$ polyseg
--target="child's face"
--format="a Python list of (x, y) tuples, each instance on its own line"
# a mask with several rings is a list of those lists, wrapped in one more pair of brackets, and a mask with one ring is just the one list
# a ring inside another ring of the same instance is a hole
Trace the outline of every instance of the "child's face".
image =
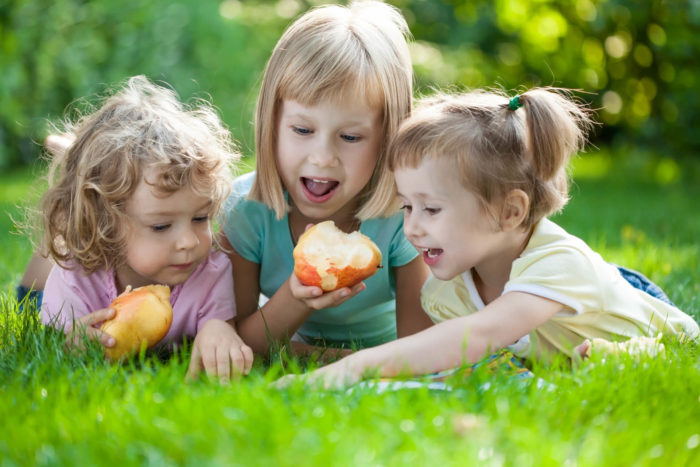
[(173, 286), (185, 282), (194, 270), (207, 256), (212, 244), (212, 235), (210, 226), (211, 200), (194, 193), (190, 187), (185, 187), (171, 194), (163, 194), (144, 181), (154, 179), (155, 172), (147, 169), (142, 180), (126, 204), (126, 211), (128, 218), (128, 230), (126, 250), (126, 264), (118, 269), (117, 276), (122, 288), (128, 285), (135, 287), (156, 283)]
[(484, 212), (476, 195), (462, 186), (454, 173), (454, 168), (448, 164), (435, 159), (426, 159), (416, 168), (399, 168), (394, 173), (400, 197), (404, 206), (404, 231), (407, 238), (423, 255), (424, 260), (436, 278), (443, 280), (448, 280), (472, 268), (483, 266), (495, 257), (498, 238), (493, 219)]
[(322, 102), (313, 106), (305, 106), (290, 100), (285, 100), (281, 103), (277, 143), (277, 163), (282, 180), (296, 208), (305, 216), (312, 219), (323, 219), (340, 214), (351, 213), (356, 207), (356, 197), (369, 181), (375, 167), (384, 135), (380, 110), (369, 106), (360, 98), (347, 98), (341, 103)]

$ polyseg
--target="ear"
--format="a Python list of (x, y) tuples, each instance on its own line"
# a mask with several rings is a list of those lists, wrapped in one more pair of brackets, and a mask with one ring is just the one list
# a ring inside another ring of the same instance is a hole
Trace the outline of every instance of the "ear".
[(503, 202), (499, 221), (500, 225), (503, 230), (511, 230), (520, 226), (527, 216), (529, 212), (529, 196), (523, 191), (519, 189), (514, 189), (507, 193)]

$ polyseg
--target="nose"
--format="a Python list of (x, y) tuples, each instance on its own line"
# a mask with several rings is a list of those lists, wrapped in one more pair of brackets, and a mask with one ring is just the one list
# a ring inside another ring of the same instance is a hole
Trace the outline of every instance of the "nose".
[(308, 160), (314, 165), (318, 167), (334, 167), (338, 164), (338, 160), (336, 148), (331, 138), (322, 137), (317, 139), (317, 143), (311, 149), (311, 153)]
[(405, 211), (403, 228), (406, 238), (413, 243), (422, 235), (422, 230), (419, 223), (416, 215), (412, 215), (410, 211)]
[(199, 238), (191, 227), (184, 227), (178, 236), (176, 242), (176, 250), (188, 250), (198, 246), (200, 242)]

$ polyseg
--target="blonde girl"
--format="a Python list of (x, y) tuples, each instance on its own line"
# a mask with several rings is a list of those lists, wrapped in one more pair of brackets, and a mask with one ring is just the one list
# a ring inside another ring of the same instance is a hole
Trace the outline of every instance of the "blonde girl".
[[(270, 343), (292, 337), (295, 349), (303, 351), (316, 344), (345, 347), (378, 345), (400, 336), (420, 330), (430, 323), (420, 307), (419, 290), (429, 272), (402, 232), (402, 215), (398, 214), (393, 179), (387, 168), (386, 145), (410, 110), (412, 97), (412, 71), (407, 42), (408, 28), (398, 10), (380, 2), (357, 2), (347, 6), (329, 5), (315, 8), (297, 19), (285, 32), (274, 49), (264, 73), (256, 113), (256, 171), (237, 180), (227, 204), (222, 243), (231, 249), (238, 315), (236, 324), (243, 339), (258, 353), (268, 352)], [(376, 241), (384, 256), (384, 268), (362, 284), (323, 294), (320, 288), (302, 286), (293, 273), (292, 248), (308, 225), (331, 219), (345, 232), (359, 230)], [(259, 307), (260, 294), (270, 299)]]
[(204, 103), (190, 109), (180, 103), (173, 91), (151, 83), (143, 76), (130, 79), (97, 110), (73, 124), (67, 123), (64, 150), (57, 150), (50, 169), (50, 187), (42, 199), (44, 242), (56, 264), (49, 274), (41, 307), (41, 321), (66, 331), (68, 342), (78, 345), (83, 337), (98, 339), (106, 348), (115, 345), (115, 338), (98, 330), (95, 325), (113, 316), (114, 311), (108, 308), (111, 301), (129, 286), (134, 288), (150, 284), (170, 285), (174, 318), (162, 345), (181, 343), (184, 336), (196, 337), (190, 367), (191, 374), (196, 374), (204, 363), (209, 372), (227, 380), (232, 371), (247, 372), (252, 361), (252, 352), (226, 322), (235, 315), (231, 266), (225, 254), (212, 249), (211, 217), (216, 214), (229, 192), (233, 166), (238, 158), (228, 133), (211, 107)]
[(323, 377), (330, 384), (354, 382), (370, 370), (381, 376), (393, 376), (402, 371), (425, 374), (477, 361), (493, 350), (508, 347), (519, 358), (549, 361), (557, 355), (572, 356), (583, 350), (577, 347), (587, 339), (623, 340), (636, 336), (655, 336), (659, 333), (698, 337), (698, 324), (679, 309), (626, 282), (616, 267), (609, 264), (587, 246), (546, 217), (562, 209), (568, 199), (566, 166), (570, 156), (582, 148), (591, 121), (586, 111), (563, 92), (552, 89), (533, 89), (511, 100), (498, 93), (478, 91), (460, 95), (439, 95), (425, 100), (419, 110), (403, 124), (390, 150), (389, 163), (394, 173), (404, 211), (404, 231), (410, 242), (421, 251), (433, 274), (422, 290), (422, 304), (436, 325), (418, 334), (357, 353), (320, 370), (313, 377)]

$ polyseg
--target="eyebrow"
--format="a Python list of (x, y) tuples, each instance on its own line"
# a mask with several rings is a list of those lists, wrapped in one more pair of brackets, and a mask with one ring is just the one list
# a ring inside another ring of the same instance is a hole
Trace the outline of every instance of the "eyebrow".
[[(351, 120), (344, 122), (343, 121), (341, 127), (350, 126), (350, 127), (357, 126), (361, 127), (364, 129), (372, 127), (372, 122), (368, 122), (357, 120)], [(307, 122), (312, 123), (314, 122), (314, 117), (300, 112), (296, 112), (285, 116), (285, 119), (294, 119), (296, 118), (304, 120)]]

